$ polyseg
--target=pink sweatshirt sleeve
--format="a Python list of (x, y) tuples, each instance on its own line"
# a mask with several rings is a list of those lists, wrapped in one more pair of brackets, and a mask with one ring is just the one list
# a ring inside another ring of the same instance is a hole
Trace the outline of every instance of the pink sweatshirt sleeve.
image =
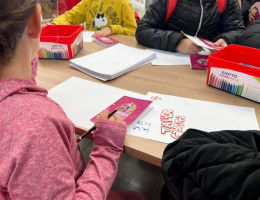
[[(27, 123), (27, 127), (31, 127), (27, 131), (16, 129), (17, 133), (23, 132), (23, 135), (18, 136), (10, 141), (4, 141), (4, 144), (13, 143), (13, 147), (6, 145), (6, 151), (9, 155), (2, 157), (3, 164), (0, 170), (7, 171), (12, 170), (10, 176), (6, 172), (6, 180), (8, 180), (8, 185), (6, 191), (10, 199), (39, 199), (43, 200), (51, 199), (70, 200), (74, 199), (95, 200), (105, 200), (116, 175), (117, 171), (117, 166), (120, 155), (123, 149), (123, 145), (126, 132), (126, 126), (118, 123), (105, 120), (99, 120), (94, 136), (94, 148), (90, 156), (91, 159), (82, 175), (76, 180), (78, 168), (76, 161), (79, 159), (79, 152), (75, 140), (75, 136), (71, 134), (73, 130), (66, 120), (62, 119), (44, 119), (38, 124), (35, 123), (36, 119)], [(5, 193), (2, 190), (0, 197)], [(0, 178), (5, 180), (5, 177)]]
[(80, 199), (88, 199), (105, 200), (112, 185), (116, 175), (117, 171), (117, 166), (120, 155), (123, 150), (123, 145), (125, 137), (126, 131), (126, 126), (118, 123), (107, 120), (99, 119), (97, 124), (97, 128), (93, 135), (94, 147), (90, 156), (91, 159), (88, 164), (85, 171), (82, 176), (77, 183), (77, 191), (76, 196)]

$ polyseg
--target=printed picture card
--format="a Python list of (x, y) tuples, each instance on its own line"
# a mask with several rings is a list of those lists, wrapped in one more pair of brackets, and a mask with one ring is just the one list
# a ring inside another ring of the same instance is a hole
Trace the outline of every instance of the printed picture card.
[[(124, 96), (118, 100), (111, 105), (107, 108), (105, 108), (111, 112), (116, 109), (118, 109), (116, 113), (114, 115), (119, 117), (128, 125), (132, 123), (136, 120), (141, 117), (145, 114), (151, 109), (150, 104), (154, 101), (148, 100), (135, 98), (127, 96)], [(97, 115), (90, 120), (93, 122), (95, 122), (98, 117), (99, 119), (100, 114)]]

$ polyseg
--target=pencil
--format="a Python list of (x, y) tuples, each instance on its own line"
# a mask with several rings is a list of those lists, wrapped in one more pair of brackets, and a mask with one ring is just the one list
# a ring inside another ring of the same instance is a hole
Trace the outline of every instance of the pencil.
[[(96, 125), (93, 126), (86, 132), (81, 136), (78, 138), (77, 138), (76, 142), (78, 143), (85, 137), (96, 129)], [(118, 111), (118, 108), (114, 110), (110, 113), (109, 112), (108, 118), (109, 118)]]

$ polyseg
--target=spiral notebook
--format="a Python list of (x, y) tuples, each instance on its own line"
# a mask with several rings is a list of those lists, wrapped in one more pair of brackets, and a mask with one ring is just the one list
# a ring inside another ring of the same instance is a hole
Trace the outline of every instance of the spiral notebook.
[(104, 81), (111, 80), (131, 71), (136, 69), (146, 64), (156, 57), (156, 52), (149, 52), (144, 50), (131, 47), (119, 43), (113, 46), (97, 52), (93, 53), (89, 55), (74, 59), (71, 59), (71, 66), (87, 74), (96, 78)]

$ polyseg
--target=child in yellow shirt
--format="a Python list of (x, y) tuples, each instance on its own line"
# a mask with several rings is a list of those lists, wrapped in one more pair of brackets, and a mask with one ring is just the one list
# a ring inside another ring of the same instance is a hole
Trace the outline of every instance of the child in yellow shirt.
[(52, 21), (53, 24), (61, 24), (65, 25), (74, 24), (80, 24), (86, 21), (86, 30), (96, 31), (92, 37), (101, 36), (108, 36), (114, 34), (123, 34), (127, 35), (134, 36), (137, 26), (134, 13), (134, 10), (129, 0), (83, 0), (78, 3), (75, 7), (54, 19)]

